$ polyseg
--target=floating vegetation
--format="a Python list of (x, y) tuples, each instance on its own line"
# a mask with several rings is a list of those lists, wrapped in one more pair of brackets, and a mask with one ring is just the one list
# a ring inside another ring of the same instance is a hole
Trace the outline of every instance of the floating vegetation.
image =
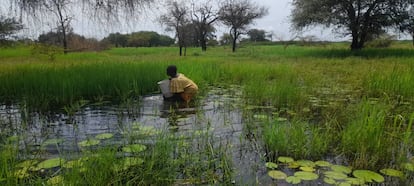
[(368, 170), (356, 170), (351, 174), (357, 178), (363, 179), (365, 182), (369, 182), (370, 183), (375, 181), (376, 182), (380, 183), (384, 182), (384, 177), (381, 175), (375, 172)]
[(316, 161), (315, 164), (316, 165), (320, 167), (330, 167), (331, 165), (331, 163), (326, 161)]
[(100, 144), (100, 141), (96, 139), (89, 139), (82, 141), (77, 144), (81, 147), (87, 147), (94, 146)]
[(147, 147), (145, 145), (139, 144), (131, 144), (133, 145), (128, 145), (122, 148), (123, 153), (124, 152), (131, 153), (138, 153), (146, 150)]
[(44, 169), (48, 169), (60, 166), (64, 163), (65, 160), (62, 158), (53, 158), (51, 159), (45, 160), (41, 162), (38, 164), (37, 165), (36, 169), (39, 170)]
[(352, 170), (350, 167), (341, 165), (332, 165), (331, 168), (333, 171), (337, 172), (346, 173), (344, 174), (349, 174), (353, 171)]
[(100, 140), (109, 139), (113, 137), (114, 135), (111, 133), (101, 133), (103, 134), (99, 134), (95, 136), (95, 138)]
[(414, 164), (412, 163), (406, 163), (402, 164), (402, 167), (407, 170), (410, 171), (414, 172)]
[(296, 176), (290, 176), (286, 178), (286, 182), (290, 183), (291, 184), (297, 184), (301, 183), (301, 178), (300, 178)]
[(289, 163), (294, 162), (294, 159), (290, 157), (279, 156), (277, 159), (279, 162), (284, 163)]
[(381, 169), (380, 172), (381, 173), (385, 175), (395, 177), (404, 178), (404, 173), (401, 171), (393, 169)]
[(318, 179), (319, 177), (318, 175), (312, 172), (298, 171), (300, 172), (296, 172), (295, 171), (294, 176), (301, 179), (302, 180), (310, 181)]
[(64, 139), (49, 139), (45, 141), (42, 143), (42, 146), (52, 145), (56, 145), (64, 142)]
[(283, 171), (272, 170), (268, 172), (268, 174), (271, 178), (276, 179), (283, 180), (287, 178), (287, 177), (286, 173), (282, 172)]
[(278, 167), (279, 166), (275, 163), (271, 162), (266, 162), (265, 165), (267, 168), (272, 169), (277, 169)]

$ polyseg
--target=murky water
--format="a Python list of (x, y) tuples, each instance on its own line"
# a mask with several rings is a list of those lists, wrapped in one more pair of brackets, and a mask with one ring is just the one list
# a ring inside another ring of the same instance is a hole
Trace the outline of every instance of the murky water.
[[(273, 181), (268, 177), (264, 163), (264, 152), (259, 141), (255, 140), (253, 132), (245, 128), (248, 122), (250, 126), (254, 121), (243, 117), (243, 104), (239, 87), (222, 89), (213, 87), (204, 97), (199, 97), (195, 105), (188, 107), (174, 103), (164, 101), (161, 95), (157, 94), (142, 97), (139, 101), (123, 105), (116, 105), (96, 104), (83, 107), (71, 116), (60, 113), (56, 114), (41, 115), (34, 113), (26, 113), (14, 106), (0, 106), (1, 132), (10, 132), (23, 137), (20, 141), (21, 149), (39, 149), (47, 140), (58, 139), (62, 140), (58, 149), (53, 145), (48, 145), (44, 150), (43, 158), (58, 156), (62, 153), (69, 154), (80, 151), (77, 143), (103, 133), (111, 133), (115, 135), (113, 143), (123, 143), (123, 134), (137, 124), (142, 126), (153, 127), (160, 130), (165, 130), (172, 133), (180, 133), (184, 135), (192, 134), (196, 131), (208, 131), (216, 145), (226, 145), (231, 156), (234, 173), (234, 184), (246, 185), (269, 183)], [(21, 156), (35, 156), (30, 152)]]

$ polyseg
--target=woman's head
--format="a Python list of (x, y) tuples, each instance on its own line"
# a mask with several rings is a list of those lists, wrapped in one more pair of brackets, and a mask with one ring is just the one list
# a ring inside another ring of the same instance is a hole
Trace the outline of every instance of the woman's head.
[(171, 65), (167, 67), (167, 75), (169, 75), (171, 77), (175, 77), (177, 74), (177, 67), (175, 65)]

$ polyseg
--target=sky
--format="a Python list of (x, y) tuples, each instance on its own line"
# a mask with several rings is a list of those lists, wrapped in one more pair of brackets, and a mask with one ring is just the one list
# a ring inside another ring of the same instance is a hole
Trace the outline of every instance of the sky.
[[(71, 23), (75, 33), (90, 37), (101, 39), (111, 33), (119, 32), (124, 34), (139, 31), (155, 31), (161, 34), (172, 36), (175, 34), (171, 32), (166, 32), (164, 28), (158, 23), (157, 19), (165, 6), (161, 4), (158, 4), (140, 14), (139, 19), (125, 24), (109, 24), (103, 25), (83, 19), (90, 15), (80, 12), (76, 13), (76, 18)], [(249, 27), (257, 29), (261, 29), (273, 34), (273, 40), (291, 40), (296, 35), (291, 29), (289, 18), (292, 8), (291, 4), (292, 0), (251, 0), (261, 6), (268, 7), (268, 15), (256, 20), (257, 21)], [(19, 34), (32, 38), (37, 38), (39, 34), (47, 32), (56, 27), (55, 23), (45, 22), (41, 20), (40, 24), (37, 22), (33, 24), (29, 23), (25, 26), (29, 28), (24, 30)], [(301, 33), (301, 36), (315, 36), (321, 40), (337, 40), (344, 39), (336, 36), (329, 30), (320, 28), (317, 28)], [(222, 25), (218, 27), (216, 34), (219, 38), (224, 33), (228, 33), (228, 28)], [(2, 2), (3, 7), (0, 7), (2, 12), (8, 12), (7, 7)]]

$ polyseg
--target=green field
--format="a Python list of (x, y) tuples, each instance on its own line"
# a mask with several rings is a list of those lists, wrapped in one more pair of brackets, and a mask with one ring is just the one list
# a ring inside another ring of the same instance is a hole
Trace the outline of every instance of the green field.
[[(221, 47), (209, 48), (207, 52), (201, 52), (199, 48), (189, 48), (185, 57), (178, 56), (178, 48), (115, 48), (107, 51), (82, 53), (57, 54), (52, 58), (47, 54), (41, 54), (27, 47), (7, 48), (0, 49), (0, 102), (4, 105), (17, 105), (31, 112), (65, 111), (68, 106), (84, 101), (91, 103), (106, 101), (117, 103), (124, 103), (144, 95), (158, 92), (157, 81), (167, 78), (165, 71), (166, 67), (171, 64), (177, 65), (179, 71), (194, 80), (200, 86), (200, 95), (207, 93), (211, 87), (227, 87), (240, 84), (246, 117), (263, 118), (253, 112), (265, 108), (272, 108), (272, 112), (263, 117), (268, 118), (256, 132), (266, 151), (268, 162), (278, 162), (278, 157), (287, 156), (297, 159), (325, 160), (329, 157), (342, 156), (345, 165), (357, 169), (366, 169), (376, 171), (386, 168), (403, 172), (405, 181), (413, 180), (414, 146), (413, 124), (414, 120), (414, 49), (407, 43), (399, 43), (388, 49), (366, 49), (352, 53), (345, 43), (334, 43), (321, 46), (258, 46), (252, 45), (242, 46), (236, 53), (232, 53), (230, 47)], [(110, 167), (104, 162), (113, 161), (113, 149), (102, 149), (104, 156), (95, 160), (101, 167), (93, 169), (93, 164), (87, 165), (94, 171), (74, 171), (63, 176), (69, 184), (79, 184), (76, 180), (82, 179), (87, 183), (95, 183), (89, 179), (97, 176), (109, 178), (101, 180), (100, 184), (110, 184), (121, 185), (127, 183), (122, 178), (137, 180), (131, 184), (173, 184), (177, 176), (166, 169), (171, 169), (179, 172), (181, 164), (167, 158), (171, 150), (171, 141), (161, 135), (156, 148), (146, 156), (145, 165), (140, 168), (122, 172), (98, 171)], [(18, 150), (12, 148), (7, 131), (2, 129), (0, 160), (0, 182), (8, 185), (23, 184), (41, 184), (44, 180), (40, 177), (21, 178), (12, 172), (19, 161), (13, 154)], [(229, 169), (224, 155), (219, 157), (220, 165), (225, 170)], [(224, 171), (222, 183), (229, 183), (231, 176)], [(213, 183), (212, 179), (205, 178), (208, 183)], [(201, 168), (196, 170), (201, 172), (206, 170)], [(143, 177), (136, 178), (137, 173)], [(194, 179), (193, 184), (200, 180)], [(198, 178), (196, 173), (192, 178)]]

